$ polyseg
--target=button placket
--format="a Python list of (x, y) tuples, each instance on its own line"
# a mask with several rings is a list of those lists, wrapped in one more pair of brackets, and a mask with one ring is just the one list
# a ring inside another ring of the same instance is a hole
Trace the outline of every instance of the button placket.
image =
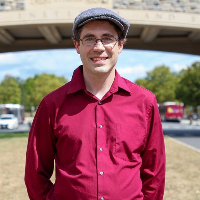
[[(97, 137), (97, 166), (98, 172), (97, 172), (99, 177), (98, 180), (98, 199), (103, 200), (104, 200), (103, 193), (104, 195), (105, 186), (104, 188), (105, 176), (104, 172), (105, 166), (104, 160), (105, 161), (104, 157), (105, 155), (105, 151), (103, 154), (103, 148), (105, 144), (105, 136), (106, 138), (105, 131), (107, 131), (103, 129), (106, 129), (104, 119), (104, 115), (102, 103), (103, 102), (99, 101), (96, 108), (96, 119)], [(103, 199), (102, 198), (103, 196)]]

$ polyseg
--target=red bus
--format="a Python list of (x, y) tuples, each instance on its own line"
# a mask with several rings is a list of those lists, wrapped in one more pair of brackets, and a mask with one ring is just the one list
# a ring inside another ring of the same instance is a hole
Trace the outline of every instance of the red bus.
[(184, 114), (184, 105), (183, 103), (171, 102), (166, 102), (162, 103), (158, 105), (159, 107), (160, 116), (162, 121), (172, 120), (176, 120), (179, 121), (183, 118)]

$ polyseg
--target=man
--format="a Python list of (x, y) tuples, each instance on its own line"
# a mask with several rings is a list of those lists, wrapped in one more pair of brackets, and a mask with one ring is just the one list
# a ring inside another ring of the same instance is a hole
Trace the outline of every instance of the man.
[[(165, 176), (165, 152), (163, 134), (155, 96), (149, 91), (121, 77), (117, 72), (115, 68), (119, 54), (122, 50), (129, 27), (129, 22), (112, 11), (102, 8), (94, 8), (83, 12), (75, 19), (73, 27), (73, 39), (75, 47), (82, 60), (83, 65), (76, 69), (70, 82), (46, 96), (42, 101), (37, 111), (30, 133), (27, 150), (25, 180), (29, 197), (33, 200), (116, 200), (159, 200), (163, 199)], [(54, 167), (55, 159), (55, 173), (56, 179), (54, 185), (50, 180)]]

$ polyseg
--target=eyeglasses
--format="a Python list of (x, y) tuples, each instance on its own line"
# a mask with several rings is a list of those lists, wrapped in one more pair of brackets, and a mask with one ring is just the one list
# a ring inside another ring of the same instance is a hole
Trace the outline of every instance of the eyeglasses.
[(94, 46), (96, 45), (98, 41), (102, 41), (100, 42), (105, 46), (111, 46), (111, 47), (115, 46), (116, 42), (120, 40), (114, 37), (104, 37), (100, 39), (99, 39), (92, 37), (85, 37), (87, 38), (80, 39), (78, 40), (82, 41), (82, 44), (88, 46)]

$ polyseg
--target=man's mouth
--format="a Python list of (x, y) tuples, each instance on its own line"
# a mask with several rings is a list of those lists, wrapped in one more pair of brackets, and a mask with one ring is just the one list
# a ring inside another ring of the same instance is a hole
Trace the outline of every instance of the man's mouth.
[(94, 60), (92, 61), (103, 61), (107, 59), (107, 57), (95, 57), (90, 59)]

